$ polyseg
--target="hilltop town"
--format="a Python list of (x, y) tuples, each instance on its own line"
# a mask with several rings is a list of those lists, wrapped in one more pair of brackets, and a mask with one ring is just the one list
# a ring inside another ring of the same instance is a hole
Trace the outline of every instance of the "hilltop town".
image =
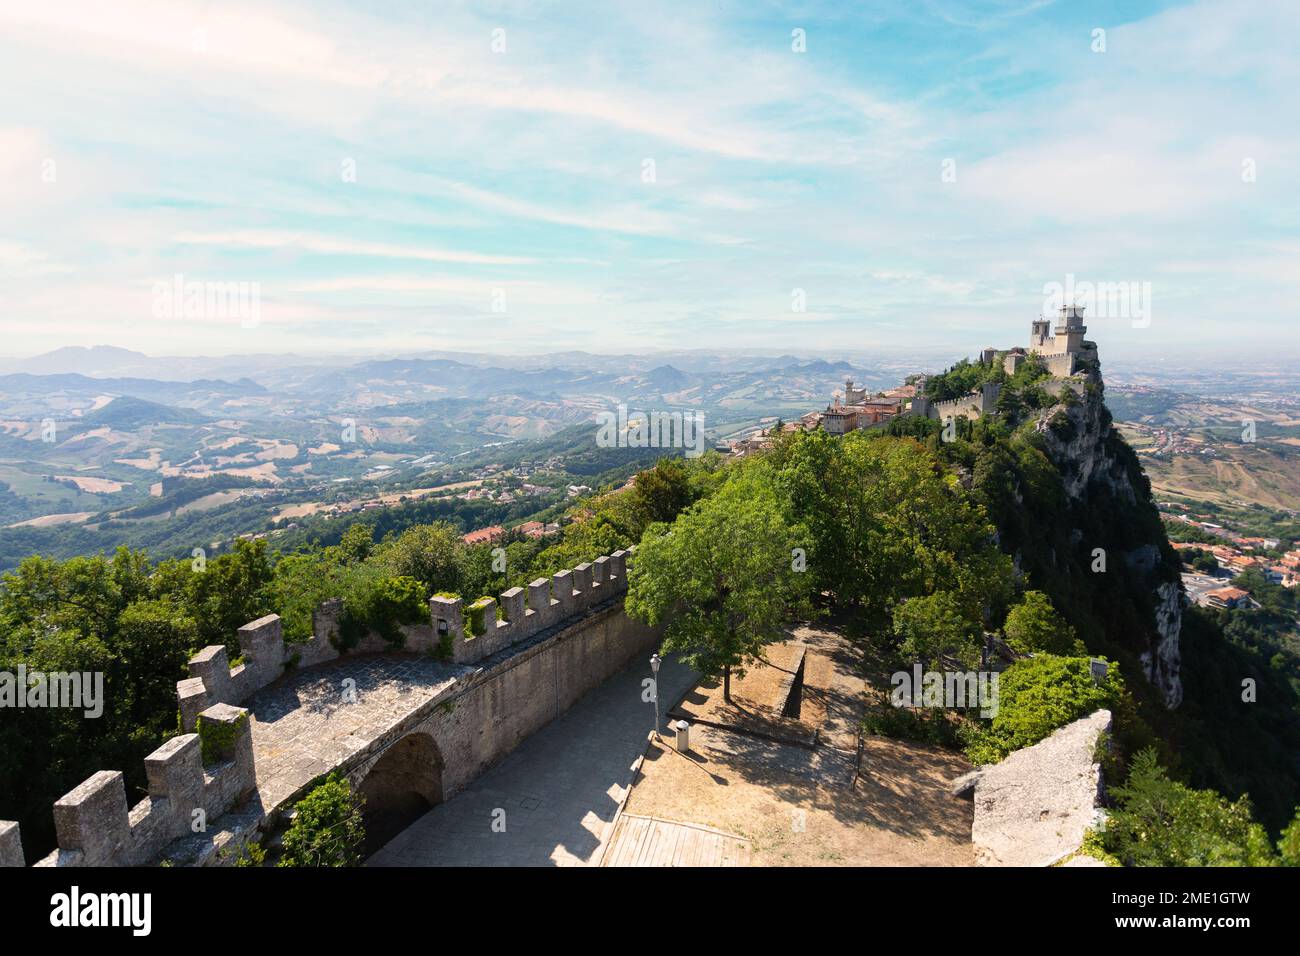
[[(731, 453), (741, 455), (770, 447), (777, 429), (791, 431), (821, 428), (829, 434), (842, 435), (853, 431), (883, 428), (896, 419), (911, 415), (943, 421), (958, 418), (974, 419), (997, 409), (1001, 386), (996, 382), (988, 382), (964, 395), (937, 398), (926, 390), (931, 376), (919, 373), (908, 376), (903, 384), (874, 394), (846, 379), (843, 388), (823, 410), (806, 413), (796, 421), (758, 430), (756, 434), (730, 443)], [(998, 367), (1010, 377), (1033, 361), (1045, 375), (1038, 385), (1058, 392), (1069, 387), (1081, 388), (1081, 383), (1069, 381), (1081, 370), (1097, 364), (1097, 345), (1085, 339), (1084, 306), (1062, 306), (1054, 329), (1046, 318), (1033, 320), (1027, 345), (1000, 350), (990, 347), (981, 351), (978, 362), (988, 368)]]
[[(1157, 501), (1176, 549), (1184, 560), (1183, 583), (1190, 602), (1219, 610), (1259, 609), (1262, 603), (1250, 593), (1251, 572), (1258, 574), (1256, 589), (1273, 585), (1292, 590), (1300, 583), (1300, 550), (1288, 550), (1291, 542), (1277, 536), (1245, 534), (1226, 526), (1216, 514), (1197, 513), (1196, 502)], [(728, 444), (730, 453), (739, 457), (771, 448), (777, 434), (819, 429), (833, 435), (886, 428), (893, 422), (912, 416), (950, 422), (958, 418), (973, 419), (998, 410), (1002, 385), (992, 380), (963, 395), (935, 398), (929, 374), (908, 374), (902, 385), (874, 392), (858, 386), (849, 378), (824, 409), (809, 412), (792, 422), (776, 423)], [(1097, 343), (1087, 340), (1083, 306), (1061, 306), (1055, 327), (1043, 317), (1032, 321), (1027, 344), (1006, 349), (984, 348), (978, 358), (979, 365), (1012, 376), (1036, 362), (1041, 374), (1035, 385), (1059, 396), (1066, 389), (1082, 394), (1081, 371), (1098, 368)], [(1155, 429), (1154, 448), (1138, 447), (1140, 455), (1214, 454), (1214, 449), (1201, 442), (1175, 441), (1170, 430)]]

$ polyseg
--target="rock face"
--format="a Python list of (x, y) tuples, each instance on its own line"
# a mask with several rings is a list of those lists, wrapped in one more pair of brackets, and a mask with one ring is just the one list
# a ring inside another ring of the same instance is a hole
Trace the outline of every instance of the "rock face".
[(1111, 729), (1111, 712), (1101, 710), (1061, 728), (1040, 743), (1013, 753), (998, 764), (983, 767), (955, 780), (952, 789), (956, 795), (973, 794), (974, 812), (972, 835), (978, 866), (1051, 866), (1075, 855), (1088, 829), (1096, 826), (1104, 816), (1099, 807), (1102, 790), (1102, 769), (1096, 761), (1100, 739)]
[(1097, 577), (1095, 602), (1125, 599), (1132, 603), (1137, 621), (1126, 622), (1125, 641), (1136, 651), (1146, 676), (1170, 710), (1182, 702), (1179, 638), (1184, 604), (1178, 561), (1169, 547), (1137, 457), (1119, 435), (1104, 404), (1104, 383), (1095, 365), (1072, 378), (1062, 394), (1062, 401), (1042, 414), (1035, 425), (1047, 453), (1060, 474), (1068, 505), (1072, 537), (1079, 551), (1081, 563), (1097, 574), (1096, 556), (1101, 553), (1107, 577)]
[(1171, 709), (1178, 707), (1182, 701), (1183, 689), (1180, 674), (1181, 659), (1180, 638), (1181, 620), (1185, 597), (1180, 586), (1173, 582), (1164, 582), (1157, 587), (1158, 602), (1155, 611), (1157, 636), (1151, 651), (1144, 653), (1141, 658), (1148, 679), (1163, 691), (1166, 706)]

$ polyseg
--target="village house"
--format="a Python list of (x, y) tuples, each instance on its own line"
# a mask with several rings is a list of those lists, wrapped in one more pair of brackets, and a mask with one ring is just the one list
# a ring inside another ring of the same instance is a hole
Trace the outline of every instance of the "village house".
[(471, 545), (494, 542), (500, 539), (504, 535), (505, 531), (502, 526), (490, 526), (490, 527), (469, 532), (463, 536), (462, 540), (466, 545)]
[(1203, 599), (1205, 606), (1231, 609), (1249, 607), (1251, 603), (1249, 592), (1238, 587), (1230, 586), (1204, 592)]

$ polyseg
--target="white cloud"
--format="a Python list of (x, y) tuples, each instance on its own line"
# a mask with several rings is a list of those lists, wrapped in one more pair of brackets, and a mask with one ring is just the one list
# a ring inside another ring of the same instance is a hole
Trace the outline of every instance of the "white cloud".
[(435, 261), (468, 264), (517, 265), (536, 263), (536, 258), (488, 254), (451, 250), (359, 241), (341, 237), (317, 234), (274, 231), (241, 230), (228, 232), (200, 233), (180, 233), (173, 238), (178, 244), (214, 246), (225, 249), (288, 249), (328, 255), (349, 255), (358, 257)]

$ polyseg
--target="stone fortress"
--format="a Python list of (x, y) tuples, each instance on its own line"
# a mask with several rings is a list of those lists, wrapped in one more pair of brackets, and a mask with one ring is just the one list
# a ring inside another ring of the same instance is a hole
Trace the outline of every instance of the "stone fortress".
[[(402, 627), (403, 644), (395, 648), (373, 633), (344, 653), (336, 644), (341, 601), (325, 601), (313, 614), (313, 637), (302, 643), (285, 642), (279, 617), (271, 614), (238, 629), (241, 658), (232, 668), (224, 645), (205, 647), (189, 661), (190, 677), (177, 682), (180, 733), (145, 758), (147, 796), (129, 807), (123, 772), (101, 770), (57, 801), (53, 808), (58, 847), (34, 866), (233, 865), (245, 843), (267, 839), (306, 792), (331, 771), (343, 775), (377, 813), (416, 806), (422, 811), (453, 795), (588, 692), (660, 643), (659, 631), (629, 619), (623, 610), (629, 549), (606, 556), (465, 606), (461, 598), (438, 596), (429, 599), (430, 623)], [(23, 866), (25, 861), (17, 823), (0, 821), (0, 866)]]
[[(846, 380), (843, 395), (837, 397), (820, 415), (821, 428), (832, 434), (883, 426), (893, 418), (902, 415), (916, 415), (942, 420), (959, 417), (976, 418), (995, 409), (1001, 388), (998, 383), (988, 383), (968, 395), (936, 402), (924, 396), (925, 376), (915, 376), (904, 385), (872, 397), (865, 388), (856, 388), (852, 379)], [(1055, 381), (1066, 380), (1097, 358), (1097, 344), (1087, 340), (1082, 305), (1061, 306), (1054, 330), (1048, 319), (1040, 317), (1032, 322), (1028, 345), (1000, 351), (991, 347), (981, 350), (980, 361), (987, 366), (999, 361), (1008, 375), (1014, 374), (1032, 355), (1041, 360)]]

